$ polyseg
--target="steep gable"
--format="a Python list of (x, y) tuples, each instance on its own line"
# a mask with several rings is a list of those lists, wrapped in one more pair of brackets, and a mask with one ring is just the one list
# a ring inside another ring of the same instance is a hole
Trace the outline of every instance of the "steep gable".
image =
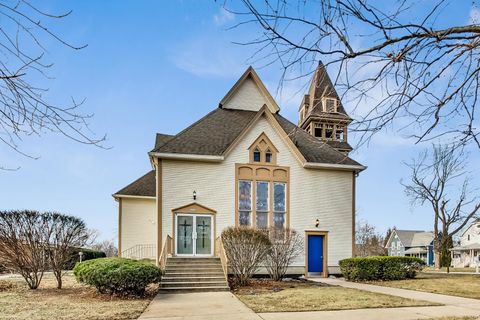
[(250, 66), (230, 90), (220, 103), (220, 108), (224, 109), (228, 109), (252, 111), (259, 111), (265, 104), (272, 113), (277, 113), (280, 109), (252, 67)]

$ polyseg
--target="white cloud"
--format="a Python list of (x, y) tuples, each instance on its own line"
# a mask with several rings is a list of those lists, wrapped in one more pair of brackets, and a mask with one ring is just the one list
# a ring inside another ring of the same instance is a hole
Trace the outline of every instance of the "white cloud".
[(220, 7), (219, 13), (214, 15), (213, 18), (214, 23), (218, 26), (220, 26), (225, 25), (225, 24), (234, 20), (235, 20), (235, 15), (231, 12), (230, 12), (223, 7)]
[(240, 63), (242, 60), (235, 51), (231, 49), (231, 44), (225, 40), (219, 39), (215, 39), (211, 37), (198, 37), (193, 40), (182, 44), (175, 48), (170, 57), (173, 63), (180, 69), (201, 77), (216, 77), (225, 78), (238, 77), (247, 67)]

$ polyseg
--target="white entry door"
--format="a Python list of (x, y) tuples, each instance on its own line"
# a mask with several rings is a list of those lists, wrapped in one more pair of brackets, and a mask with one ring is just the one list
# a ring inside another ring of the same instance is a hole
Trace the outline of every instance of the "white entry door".
[(176, 238), (175, 241), (175, 253), (179, 256), (213, 256), (213, 234), (212, 215), (200, 215), (196, 214), (194, 215), (177, 213), (175, 221)]

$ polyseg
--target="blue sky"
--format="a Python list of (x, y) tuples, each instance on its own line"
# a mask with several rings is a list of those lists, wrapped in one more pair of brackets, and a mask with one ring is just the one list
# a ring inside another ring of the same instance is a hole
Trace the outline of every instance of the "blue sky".
[[(108, 150), (78, 144), (57, 135), (46, 134), (41, 137), (25, 137), (21, 145), (24, 150), (40, 158), (36, 160), (25, 158), (0, 145), (0, 161), (2, 165), (21, 168), (17, 171), (0, 171), (0, 209), (23, 209), (54, 210), (82, 217), (90, 227), (100, 230), (103, 238), (114, 238), (117, 231), (117, 204), (110, 195), (151, 169), (147, 153), (153, 146), (156, 132), (175, 134), (216, 107), (221, 99), (247, 67), (254, 48), (235, 45), (231, 42), (249, 39), (259, 31), (249, 27), (230, 31), (226, 29), (237, 19), (213, 1), (68, 1), (40, 2), (40, 8), (59, 13), (73, 8), (73, 14), (54, 27), (65, 38), (76, 44), (88, 44), (87, 48), (80, 51), (73, 51), (49, 41), (48, 58), (56, 63), (50, 72), (55, 79), (43, 83), (50, 88), (49, 96), (52, 101), (65, 102), (72, 96), (79, 99), (86, 98), (84, 109), (87, 113), (94, 112), (95, 116), (90, 122), (92, 130), (100, 136), (106, 133)], [(399, 182), (408, 176), (408, 171), (402, 162), (411, 160), (425, 145), (417, 147), (393, 130), (376, 135), (370, 144), (352, 153), (352, 157), (369, 168), (358, 177), (357, 198), (358, 217), (374, 224), (382, 232), (394, 225), (400, 228), (431, 229), (431, 216), (427, 208), (412, 208)], [(284, 89), (281, 96), (275, 96), (279, 74), (278, 65), (265, 68), (256, 68), (259, 75), (281, 106), (283, 115), (296, 123), (300, 97), (294, 93), (305, 83), (291, 84)], [(470, 1), (457, 12), (468, 16)], [(470, 162), (478, 168), (478, 151)]]

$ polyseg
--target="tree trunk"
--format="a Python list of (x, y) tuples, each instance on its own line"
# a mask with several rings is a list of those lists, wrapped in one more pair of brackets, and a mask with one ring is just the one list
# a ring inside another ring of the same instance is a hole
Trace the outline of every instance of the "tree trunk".
[(435, 213), (434, 226), (434, 257), (435, 255), (434, 263), (435, 269), (440, 269), (441, 247), (441, 243), (439, 238), (438, 223), (439, 219), (438, 218), (438, 212)]
[(62, 289), (62, 274), (61, 270), (59, 271), (55, 271), (53, 272), (55, 276), (57, 283), (57, 289)]

